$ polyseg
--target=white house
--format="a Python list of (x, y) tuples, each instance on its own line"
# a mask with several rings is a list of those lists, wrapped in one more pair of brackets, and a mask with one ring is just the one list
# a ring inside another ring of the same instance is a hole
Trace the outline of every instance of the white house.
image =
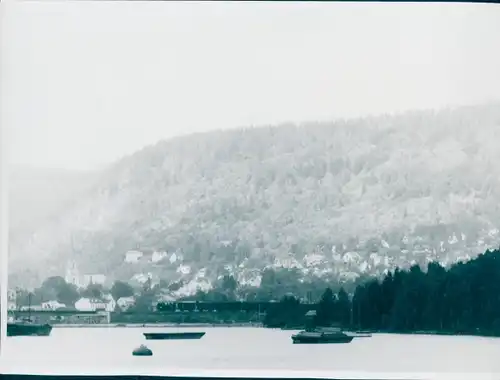
[(361, 261), (361, 257), (357, 252), (351, 251), (349, 252), (348, 252), (343, 255), (343, 259), (344, 263), (358, 263)]
[(135, 305), (135, 297), (120, 297), (116, 302), (118, 306), (122, 311), (126, 311), (127, 310), (134, 305)]
[(129, 280), (132, 282), (136, 282), (142, 285), (142, 284), (146, 283), (151, 276), (150, 275), (152, 274), (148, 273), (148, 274), (139, 273), (134, 275), (133, 275), (131, 279)]
[(80, 311), (93, 311), (102, 310), (110, 312), (114, 311), (115, 307), (116, 307), (116, 303), (112, 297), (107, 295), (101, 299), (87, 298), (82, 298), (78, 300), (75, 304), (75, 308)]
[(187, 265), (180, 265), (177, 269), (176, 271), (185, 275), (191, 273), (191, 267)]
[(136, 263), (142, 258), (143, 254), (142, 252), (136, 250), (132, 250), (127, 252), (126, 252), (124, 261), (128, 263)]
[(99, 306), (99, 302), (103, 302), (94, 299), (86, 298), (80, 298), (79, 300), (75, 302), (75, 308), (79, 311), (95, 311), (97, 306)]
[(151, 274), (153, 273), (147, 272), (149, 273), (140, 273), (136, 274), (130, 278), (129, 283), (133, 286), (143, 286), (148, 281), (150, 281), (150, 284), (151, 288), (155, 288), (155, 287), (159, 286), (160, 282), (158, 276)]
[(151, 257), (151, 262), (156, 263), (162, 260), (167, 257), (167, 253), (166, 252), (162, 252), (154, 251)]
[(55, 300), (50, 300), (52, 301), (43, 302), (41, 306), (42, 308), (42, 310), (56, 310), (61, 308), (66, 307), (66, 305)]

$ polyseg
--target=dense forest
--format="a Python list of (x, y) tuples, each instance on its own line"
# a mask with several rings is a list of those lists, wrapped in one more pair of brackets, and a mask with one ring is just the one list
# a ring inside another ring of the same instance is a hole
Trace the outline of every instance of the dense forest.
[[(334, 323), (353, 328), (365, 330), (395, 332), (431, 332), (457, 334), (471, 334), (500, 335), (500, 250), (489, 251), (466, 263), (457, 263), (447, 270), (437, 263), (429, 263), (425, 271), (416, 265), (405, 271), (397, 270), (380, 279), (374, 279), (358, 286), (352, 298), (341, 288), (336, 296), (330, 288), (326, 290), (317, 307), (317, 324), (327, 326)], [(306, 323), (301, 308), (301, 303), (292, 296), (288, 296), (267, 313), (266, 322), (273, 325), (298, 325)]]
[[(203, 282), (208, 288), (222, 276), (231, 274), (239, 283), (254, 286), (259, 283), (263, 269), (295, 268), (307, 282), (319, 277), (325, 281), (346, 280), (353, 282), (360, 276), (381, 275), (388, 270), (415, 264), (424, 266), (430, 261), (438, 261), (447, 267), (459, 259), (466, 259), (499, 244), (500, 196), (500, 155), (496, 138), (500, 117), (500, 105), (487, 105), (324, 122), (295, 124), (212, 132), (175, 138), (143, 149), (119, 161), (92, 177), (92, 185), (72, 201), (35, 227), (23, 232), (23, 223), (17, 223), (11, 231), (10, 250), (11, 282), (21, 285), (39, 286), (43, 278), (64, 273), (69, 260), (75, 260), (83, 274), (103, 273), (111, 278), (127, 281), (137, 273), (149, 273), (170, 283), (184, 282), (185, 288), (178, 293), (190, 294)], [(128, 250), (168, 252), (163, 262), (131, 265), (123, 261)], [(16, 197), (18, 206), (27, 200)]]
[[(303, 327), (306, 323), (306, 311), (316, 310), (315, 324), (325, 326), (334, 324), (353, 329), (393, 332), (435, 332), (439, 333), (500, 335), (500, 250), (487, 251), (469, 262), (453, 264), (448, 270), (435, 262), (429, 263), (425, 269), (415, 265), (406, 270), (397, 269), (380, 278), (367, 279), (349, 291), (337, 283), (320, 288), (323, 284), (290, 284), (279, 282), (270, 272), (265, 276), (270, 278), (261, 286), (247, 292), (245, 298), (238, 283), (230, 276), (225, 277), (209, 292), (200, 291), (184, 300), (197, 301), (191, 306), (203, 311), (201, 304), (212, 304), (206, 311), (211, 313), (213, 308), (220, 309), (227, 314), (226, 320), (253, 321), (257, 306), (243, 305), (266, 302), (264, 325), (271, 327)], [(35, 291), (35, 300), (56, 299), (69, 304), (80, 296), (99, 297), (105, 292), (110, 292), (116, 298), (135, 295), (138, 301), (128, 313), (136, 313), (150, 319), (151, 314), (157, 314), (168, 310), (168, 303), (162, 302), (161, 288), (146, 284), (141, 290), (134, 289), (128, 284), (118, 281), (108, 291), (97, 285), (91, 285), (79, 293), (62, 279), (51, 278)], [(186, 321), (207, 321), (201, 312), (196, 319), (191, 315)], [(268, 303), (281, 295), (279, 302)], [(27, 302), (25, 297), (20, 303)]]

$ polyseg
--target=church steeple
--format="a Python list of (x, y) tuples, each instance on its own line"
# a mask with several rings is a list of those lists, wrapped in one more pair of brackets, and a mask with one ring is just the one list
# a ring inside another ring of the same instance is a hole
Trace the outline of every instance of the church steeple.
[(67, 264), (65, 279), (66, 282), (74, 285), (78, 287), (80, 287), (80, 276), (77, 265), (75, 259), (75, 253), (73, 236), (71, 233), (70, 238), (71, 249), (70, 258)]

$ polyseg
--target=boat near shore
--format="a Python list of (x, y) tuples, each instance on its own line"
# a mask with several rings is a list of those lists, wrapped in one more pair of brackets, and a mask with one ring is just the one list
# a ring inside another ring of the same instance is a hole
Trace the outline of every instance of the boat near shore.
[(350, 343), (355, 337), (339, 332), (340, 333), (332, 333), (316, 331), (307, 332), (309, 331), (303, 331), (299, 333), (292, 336), (292, 340), (294, 344), (331, 344)]
[(24, 321), (19, 321), (15, 322), (7, 322), (7, 336), (50, 336), (52, 330), (52, 326), (48, 324), (38, 324), (30, 322)]
[(29, 313), (27, 318), (7, 320), (7, 337), (22, 336), (50, 336), (53, 327), (49, 324), (45, 323), (43, 324), (39, 323), (35, 323), (31, 317), (31, 303), (32, 293), (29, 293), (28, 298), (29, 303), (28, 308)]
[(203, 332), (173, 332), (169, 333), (143, 333), (143, 334), (147, 340), (193, 340), (200, 339), (207, 333)]
[(355, 337), (355, 336), (344, 333), (341, 329), (337, 328), (313, 328), (315, 329), (305, 330), (300, 332), (296, 334), (291, 337), (294, 344), (333, 344), (350, 343)]

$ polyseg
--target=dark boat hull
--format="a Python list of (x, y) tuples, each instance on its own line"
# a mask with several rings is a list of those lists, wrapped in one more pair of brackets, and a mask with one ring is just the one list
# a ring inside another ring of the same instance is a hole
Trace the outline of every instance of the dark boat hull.
[(143, 333), (143, 334), (147, 340), (186, 340), (201, 339), (205, 334), (205, 332), (181, 332), (177, 333)]
[(17, 323), (7, 323), (7, 336), (49, 336), (52, 330), (52, 326), (48, 324), (39, 324)]
[(335, 328), (319, 328), (314, 331), (303, 331), (299, 333), (292, 336), (292, 340), (294, 344), (335, 344), (350, 343), (354, 338), (354, 336), (346, 334)]
[(351, 336), (335, 337), (318, 337), (298, 336), (292, 336), (292, 340), (294, 344), (336, 344), (349, 343), (355, 338)]

